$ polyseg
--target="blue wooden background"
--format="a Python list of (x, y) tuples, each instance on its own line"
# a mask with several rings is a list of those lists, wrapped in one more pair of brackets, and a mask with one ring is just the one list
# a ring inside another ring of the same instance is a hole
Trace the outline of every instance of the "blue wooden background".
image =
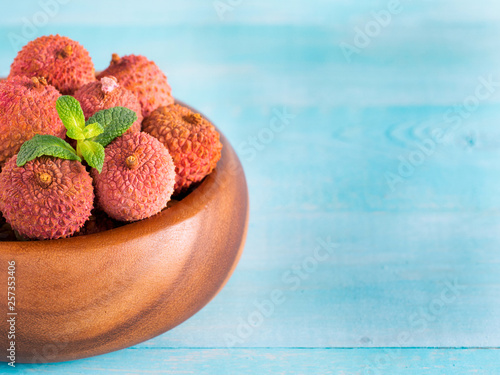
[(114, 353), (73, 362), (42, 365), (19, 365), (14, 372), (2, 365), (4, 373), (77, 374), (496, 374), (500, 372), (500, 50), (500, 7), (497, 1), (448, 0), (412, 1), (341, 0), (287, 1), (250, 0), (192, 1), (115, 0), (109, 1), (32, 0), (3, 3), (0, 15), (0, 75), (5, 76), (22, 42), (40, 35), (59, 33), (80, 41), (88, 49), (98, 70), (107, 67), (112, 52), (143, 54), (156, 61), (167, 74), (175, 96), (206, 113), (220, 127), (238, 151), (247, 175), (251, 198), (251, 213), (247, 245), (237, 270), (223, 291), (202, 311), (177, 328), (140, 345)]

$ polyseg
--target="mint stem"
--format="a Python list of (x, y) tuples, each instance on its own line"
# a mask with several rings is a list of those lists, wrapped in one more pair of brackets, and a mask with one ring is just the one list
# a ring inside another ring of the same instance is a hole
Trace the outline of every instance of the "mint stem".
[(81, 153), (80, 146), (80, 142), (77, 141), (76, 151), (78, 156), (81, 158), (83, 158), (82, 151)]

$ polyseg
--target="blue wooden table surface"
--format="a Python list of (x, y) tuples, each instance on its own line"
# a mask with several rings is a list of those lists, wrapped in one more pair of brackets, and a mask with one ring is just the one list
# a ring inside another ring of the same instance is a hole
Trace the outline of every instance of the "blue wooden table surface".
[(140, 345), (98, 357), (59, 364), (0, 366), (0, 373), (55, 374), (500, 374), (500, 99), (500, 5), (492, 0), (377, 1), (359, 0), (270, 1), (260, 0), (108, 1), (32, 0), (3, 3), (0, 15), (0, 76), (7, 75), (12, 60), (23, 43), (40, 35), (59, 33), (79, 41), (89, 50), (97, 69), (105, 69), (113, 52), (143, 54), (156, 61), (167, 74), (175, 96), (204, 112), (221, 128), (240, 155), (247, 177), (252, 201), (247, 246), (235, 273), (221, 293), (199, 313), (173, 330)]

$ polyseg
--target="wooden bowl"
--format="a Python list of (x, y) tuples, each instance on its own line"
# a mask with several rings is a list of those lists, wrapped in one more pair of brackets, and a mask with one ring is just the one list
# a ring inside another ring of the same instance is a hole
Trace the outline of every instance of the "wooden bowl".
[[(96, 234), (57, 240), (22, 242), (0, 242), (0, 312), (3, 316), (0, 325), (0, 342), (4, 353), (0, 360), (7, 361), (4, 351), (11, 346), (10, 341), (15, 341), (16, 362), (35, 363), (67, 361), (98, 355), (132, 346), (166, 332), (189, 318), (203, 307), (219, 292), (231, 275), (242, 252), (247, 230), (249, 206), (247, 186), (243, 170), (237, 156), (225, 137), (221, 135), (223, 145), (222, 156), (215, 171), (210, 175), (192, 192), (177, 204), (148, 219)], [(15, 315), (8, 315), (8, 264), (15, 260)], [(7, 333), (12, 325), (6, 320), (15, 316), (15, 339), (9, 339)]]

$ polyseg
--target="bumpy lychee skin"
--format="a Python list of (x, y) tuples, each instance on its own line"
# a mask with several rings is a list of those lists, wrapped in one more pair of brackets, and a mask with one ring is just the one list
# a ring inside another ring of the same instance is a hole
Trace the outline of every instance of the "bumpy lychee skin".
[(49, 83), (55, 87), (63, 94), (71, 95), (79, 88), (85, 84), (95, 80), (95, 75), (94, 66), (87, 50), (77, 42), (65, 37), (57, 35), (49, 35), (40, 37), (30, 42), (21, 49), (11, 66), (9, 78), (15, 76), (40, 77), (45, 77)]
[(143, 132), (126, 134), (114, 140), (106, 149), (105, 161), (101, 173), (93, 170), (94, 183), (99, 206), (112, 218), (122, 221), (134, 221), (144, 219), (159, 213), (167, 204), (173, 192), (175, 181), (175, 168), (172, 159), (167, 150), (157, 139)]
[(121, 85), (136, 95), (141, 105), (143, 116), (147, 117), (152, 111), (158, 107), (173, 104), (174, 100), (171, 94), (171, 88), (167, 81), (167, 78), (154, 62), (149, 60), (143, 56), (131, 55), (125, 56), (120, 58), (117, 54), (113, 54), (111, 62), (108, 68), (98, 75), (98, 79), (103, 77), (110, 76), (116, 77)]
[(41, 240), (67, 237), (79, 230), (90, 216), (94, 197), (92, 180), (85, 167), (79, 162), (44, 156), (33, 160), (18, 168), (16, 164), (17, 154), (7, 162), (0, 174), (0, 210), (8, 223), (24, 237)]
[(56, 108), (56, 101), (62, 95), (42, 78), (13, 77), (14, 78), (0, 82), (0, 166), (3, 166), (8, 159), (17, 153), (24, 142), (30, 139), (36, 134), (50, 134), (64, 139), (66, 130), (58, 115)]
[(220, 141), (220, 136), (213, 125), (199, 114), (193, 112), (189, 109), (177, 104), (157, 108), (143, 123), (143, 130), (158, 139), (167, 147), (176, 167), (176, 174), (175, 195), (182, 193), (194, 183), (201, 181), (204, 177), (212, 172), (221, 156), (222, 145)]
[(137, 119), (127, 132), (139, 132), (141, 129), (141, 124), (143, 119), (141, 106), (136, 96), (130, 91), (120, 86), (115, 77), (109, 76), (82, 86), (73, 96), (80, 102), (86, 121), (97, 112), (103, 110), (119, 106), (128, 108), (137, 113)]

